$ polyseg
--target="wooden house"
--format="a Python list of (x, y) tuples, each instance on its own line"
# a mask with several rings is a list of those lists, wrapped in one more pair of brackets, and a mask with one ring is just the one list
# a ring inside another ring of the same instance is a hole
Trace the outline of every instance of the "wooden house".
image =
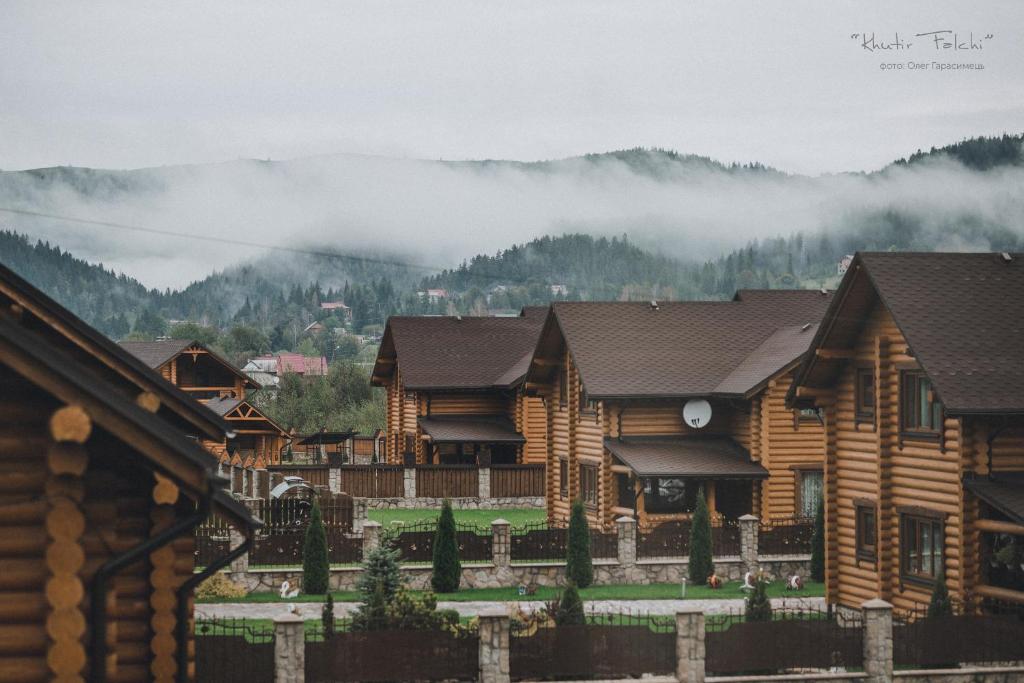
[(190, 659), (192, 588), (208, 574), (194, 574), (192, 530), (214, 510), (248, 535), (258, 522), (238, 503), (224, 493), (211, 455), (196, 443), (196, 438), (224, 437), (221, 420), (10, 271), (0, 265), (0, 485), (4, 498), (0, 511), (0, 681), (185, 681), (194, 676)]
[(120, 345), (181, 390), (202, 403), (228, 423), (231, 437), (226, 440), (204, 440), (204, 445), (218, 456), (225, 451), (233, 455), (238, 454), (243, 461), (260, 457), (269, 464), (279, 464), (284, 450), (289, 442), (289, 433), (247, 399), (248, 391), (261, 388), (254, 380), (213, 351), (196, 341), (172, 339), (152, 342), (120, 341)]
[(525, 308), (518, 317), (392, 317), (388, 321), (372, 374), (373, 384), (387, 388), (386, 460), (390, 463), (414, 462), (423, 464), (544, 463), (546, 458), (546, 418), (542, 398), (525, 396), (521, 385), (546, 312), (543, 308)]
[[(544, 399), (547, 410), (547, 494), (549, 519), (566, 521), (572, 499), (582, 499), (593, 525), (610, 526), (619, 515), (635, 516), (643, 527), (689, 516), (702, 489), (714, 516), (734, 518), (753, 512), (766, 519), (810, 515), (820, 494), (823, 430), (816, 414), (789, 411), (783, 403), (795, 367), (806, 351), (829, 297), (826, 293), (806, 290), (740, 291), (731, 302), (557, 302), (551, 306), (526, 378), (526, 392)], [(710, 409), (710, 419), (694, 426), (683, 411)]]
[(951, 594), (1024, 602), (1024, 406), (1024, 254), (859, 253), (852, 261), (788, 395), (791, 405), (822, 410), (826, 426), (826, 550), (827, 600), (855, 608), (868, 598), (882, 598), (902, 608), (928, 599), (942, 570)]

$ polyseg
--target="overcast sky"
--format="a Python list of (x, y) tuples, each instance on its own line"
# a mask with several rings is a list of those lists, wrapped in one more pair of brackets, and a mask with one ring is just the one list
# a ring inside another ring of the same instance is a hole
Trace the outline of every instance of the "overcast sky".
[[(550, 2), (193, 3), (4, 2), (0, 24), (0, 168), (7, 170), (66, 164), (123, 168), (255, 158), (284, 159), (338, 152), (433, 159), (546, 159), (635, 146), (667, 147), (729, 161), (756, 160), (801, 174), (876, 168), (917, 148), (1024, 128), (1024, 3), (1014, 1), (840, 2)], [(980, 39), (981, 50), (942, 53), (914, 34), (948, 29)], [(983, 71), (881, 71), (881, 62), (932, 61), (982, 62)], [(914, 45), (897, 53), (868, 52), (852, 34), (873, 33), (888, 42), (898, 33)]]

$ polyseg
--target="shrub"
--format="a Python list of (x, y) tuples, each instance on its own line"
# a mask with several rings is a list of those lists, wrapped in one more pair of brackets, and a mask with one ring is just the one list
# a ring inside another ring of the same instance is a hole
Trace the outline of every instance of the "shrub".
[(322, 610), (321, 618), (323, 630), (324, 638), (329, 640), (334, 634), (335, 630), (334, 607), (333, 595), (328, 592)]
[(690, 582), (694, 585), (703, 585), (714, 570), (712, 555), (712, 534), (709, 513), (702, 486), (697, 493), (695, 510), (692, 516), (688, 570)]
[(352, 618), (352, 629), (358, 631), (381, 630), (387, 628), (388, 620), (387, 609), (402, 586), (402, 581), (398, 564), (398, 552), (385, 543), (368, 553), (362, 564), (363, 571), (356, 586), (361, 595), (361, 601)]
[(771, 605), (766, 593), (767, 582), (759, 575), (755, 581), (755, 586), (753, 590), (747, 597), (745, 607), (745, 618), (748, 622), (771, 621), (772, 617), (772, 610)]
[(436, 596), (432, 593), (428, 592), (418, 597), (402, 588), (395, 595), (394, 600), (389, 604), (387, 609), (388, 627), (397, 630), (427, 630), (450, 629), (458, 624), (459, 619), (458, 612), (453, 610), (437, 610)]
[(326, 536), (318, 500), (314, 499), (309, 525), (306, 530), (303, 548), (303, 592), (307, 594), (325, 594), (328, 590), (330, 572)]
[(825, 547), (824, 508), (824, 501), (820, 500), (817, 506), (813, 532), (811, 543), (811, 558), (810, 569), (811, 579), (818, 582), (824, 581), (825, 575), (824, 561)]
[(572, 507), (568, 531), (566, 565), (567, 577), (572, 584), (580, 588), (589, 587), (593, 581), (593, 568), (590, 547), (590, 535), (583, 502), (577, 498)]
[(238, 598), (244, 597), (247, 593), (246, 589), (242, 586), (231, 581), (227, 576), (219, 572), (212, 575), (196, 587), (195, 594), (196, 599), (215, 599)]
[(459, 560), (455, 521), (450, 501), (445, 499), (443, 503), (434, 538), (432, 562), (433, 568), (431, 583), (434, 591), (441, 593), (450, 593), (458, 590), (461, 577), (461, 565)]
[(555, 616), (555, 623), (560, 626), (573, 625), (585, 625), (585, 618), (583, 604), (577, 589), (574, 585), (570, 584), (568, 588), (563, 592)]
[(927, 617), (949, 616), (953, 614), (953, 608), (946, 584), (946, 580), (944, 568), (940, 568), (930, 600), (927, 612)]

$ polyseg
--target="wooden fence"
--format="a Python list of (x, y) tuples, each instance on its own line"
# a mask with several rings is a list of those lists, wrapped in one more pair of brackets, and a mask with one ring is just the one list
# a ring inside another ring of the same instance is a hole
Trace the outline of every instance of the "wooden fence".
[(452, 498), (457, 497), (477, 497), (479, 493), (479, 482), (478, 467), (474, 465), (419, 465), (415, 467), (416, 475), (416, 497)]
[(476, 680), (479, 670), (479, 637), (475, 634), (457, 636), (442, 630), (408, 630), (350, 631), (344, 622), (339, 622), (338, 631), (326, 639), (320, 629), (307, 630), (305, 646), (305, 682), (312, 683), (371, 681), (411, 681)]
[(894, 610), (893, 639), (894, 665), (917, 668), (936, 667), (943, 668), (958, 664), (970, 664), (978, 666), (993, 666), (1005, 662), (1024, 662), (1024, 605), (1009, 606), (991, 602), (984, 604), (977, 602), (961, 603), (957, 602), (952, 604), (952, 614), (928, 617), (928, 605), (919, 605), (913, 610)]
[(514, 465), (491, 465), (490, 486), (491, 497), (541, 497), (545, 495), (545, 464), (516, 464)]
[(273, 683), (275, 669), (274, 648), (275, 637), (272, 625), (249, 622), (243, 619), (197, 619), (195, 623), (195, 664), (198, 681), (215, 681), (229, 683)]
[(340, 487), (341, 491), (355, 497), (378, 498), (404, 497), (403, 467), (399, 465), (353, 465), (340, 467)]
[(329, 467), (327, 464), (317, 465), (301, 465), (293, 464), (291, 465), (271, 465), (267, 468), (269, 473), (278, 473), (284, 476), (296, 476), (300, 477), (312, 485), (317, 486), (329, 487)]

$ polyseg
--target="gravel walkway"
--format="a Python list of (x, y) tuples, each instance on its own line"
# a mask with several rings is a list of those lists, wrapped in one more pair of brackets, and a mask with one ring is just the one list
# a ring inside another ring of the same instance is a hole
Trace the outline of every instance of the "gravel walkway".
[[(639, 613), (663, 615), (672, 615), (682, 606), (699, 607), (707, 614), (716, 614), (743, 608), (744, 603), (742, 599), (724, 600), (602, 600), (585, 602), (587, 610), (602, 613)], [(289, 602), (272, 603), (203, 603), (195, 605), (195, 616), (201, 618), (236, 618), (267, 619), (276, 617), (289, 610)], [(497, 602), (488, 601), (470, 602), (442, 602), (438, 603), (438, 609), (454, 609), (464, 616), (474, 616), (485, 610), (492, 610), (499, 605), (514, 605), (527, 612), (546, 606), (543, 601)], [(788, 598), (771, 599), (772, 607), (809, 608), (823, 609), (826, 603), (822, 597)], [(293, 603), (297, 613), (305, 619), (317, 619), (321, 617), (323, 603), (315, 602)], [(336, 602), (334, 608), (336, 617), (346, 617), (357, 607), (358, 603), (346, 602)]]

